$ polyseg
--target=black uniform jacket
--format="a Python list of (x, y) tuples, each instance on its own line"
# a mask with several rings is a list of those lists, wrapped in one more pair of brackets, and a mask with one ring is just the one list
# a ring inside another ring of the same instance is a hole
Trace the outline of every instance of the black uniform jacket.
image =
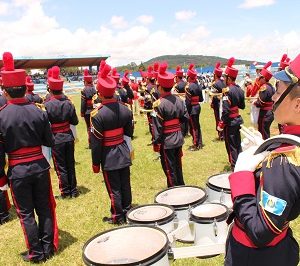
[(239, 113), (238, 109), (244, 109), (245, 107), (245, 99), (244, 92), (238, 85), (234, 84), (230, 85), (230, 86), (223, 89), (222, 108), (222, 117), (221, 119), (225, 125), (230, 126), (235, 126), (243, 124), (243, 120)]
[(63, 95), (54, 95), (45, 103), (45, 107), (51, 124), (52, 131), (55, 137), (55, 144), (66, 143), (64, 142), (74, 141), (74, 137), (70, 128), (70, 125), (78, 125), (78, 119), (75, 108), (73, 104), (66, 96), (62, 94)]
[[(47, 114), (46, 112), (41, 110), (33, 103), (29, 103), (26, 98), (18, 98), (10, 101), (0, 109), (0, 179), (5, 176), (4, 172), (5, 160), (5, 153), (7, 153), (9, 158), (10, 158), (11, 153), (23, 148), (27, 148), (38, 147), (42, 145), (50, 147), (54, 145), (54, 140)], [(39, 159), (29, 162), (19, 163), (8, 168), (8, 172), (7, 174), (9, 178), (21, 178), (42, 172), (50, 168), (50, 167), (46, 159), (33, 151), (27, 150), (24, 155), (27, 157), (37, 156)], [(11, 158), (18, 160), (18, 156), (14, 155)]]
[(194, 82), (193, 83), (189, 83), (187, 84), (185, 89), (186, 95), (186, 101), (185, 99), (187, 109), (189, 114), (192, 115), (196, 115), (200, 113), (200, 107), (199, 102), (203, 102), (203, 99), (202, 90), (198, 83)]
[(92, 86), (86, 86), (81, 92), (81, 114), (82, 118), (84, 115), (89, 115), (90, 113), (93, 109), (93, 96), (97, 93), (96, 89)]
[(124, 135), (125, 135), (131, 138), (133, 135), (133, 116), (131, 111), (123, 104), (114, 99), (110, 99), (102, 102), (99, 108), (93, 110), (91, 114), (91, 139), (92, 159), (93, 167), (96, 168), (101, 165), (102, 169), (107, 171), (121, 169), (131, 165), (131, 161), (129, 148), (124, 139)]
[[(153, 119), (154, 136), (153, 145), (163, 144), (164, 149), (170, 149), (177, 148), (183, 145), (184, 139), (181, 130), (181, 124), (188, 120), (188, 114), (185, 105), (184, 101), (180, 99), (180, 97), (173, 95), (169, 91), (168, 93), (162, 94), (159, 100), (153, 103), (154, 108)], [(171, 120), (175, 122), (168, 125), (167, 121), (171, 121)]]

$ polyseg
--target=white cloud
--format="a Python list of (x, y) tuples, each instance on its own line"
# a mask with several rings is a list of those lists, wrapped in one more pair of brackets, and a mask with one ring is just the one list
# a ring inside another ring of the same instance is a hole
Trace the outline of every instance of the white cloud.
[(0, 15), (7, 15), (9, 10), (8, 6), (9, 7), (8, 3), (4, 2), (0, 2)]
[(153, 16), (147, 15), (142, 15), (138, 17), (137, 20), (141, 23), (145, 25), (151, 24), (152, 23), (154, 19)]
[(111, 24), (114, 28), (119, 29), (126, 28), (128, 23), (127, 22), (124, 18), (123, 16), (112, 16), (111, 20), (110, 21)]
[(275, 0), (244, 0), (244, 1), (240, 6), (239, 4), (239, 8), (249, 9), (259, 7), (265, 6), (269, 6), (275, 4)]
[(96, 30), (91, 31), (81, 28), (74, 31), (61, 27), (55, 18), (47, 16), (44, 11), (40, 2), (35, 2), (23, 9), (22, 7), (21, 17), (10, 22), (0, 20), (0, 38), (1, 48), (0, 55), (5, 51), (11, 51), (15, 57), (26, 56), (40, 57), (66, 55), (93, 55), (97, 54), (110, 55), (109, 62), (114, 66), (134, 62), (139, 63), (160, 55), (171, 54), (200, 54), (205, 55), (220, 56), (228, 58), (232, 56), (236, 58), (260, 61), (279, 61), (283, 53), (288, 50), (289, 57), (293, 58), (299, 53), (300, 39), (300, 31), (292, 31), (284, 33), (275, 31), (271, 31), (262, 38), (257, 38), (257, 36), (246, 34), (242, 37), (227, 37), (219, 38), (213, 35), (207, 27), (200, 25), (193, 27), (192, 31), (179, 35), (170, 31), (162, 30), (151, 31), (147, 26), (141, 24), (132, 26), (125, 29), (116, 29), (111, 24), (103, 25)]
[(195, 11), (185, 10), (181, 10), (183, 11), (179, 11), (175, 13), (175, 16), (176, 20), (182, 21), (185, 20), (189, 20), (196, 16), (196, 12)]

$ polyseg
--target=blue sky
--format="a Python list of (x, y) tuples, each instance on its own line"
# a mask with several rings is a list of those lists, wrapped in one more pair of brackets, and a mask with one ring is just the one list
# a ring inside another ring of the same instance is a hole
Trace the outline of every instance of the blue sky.
[(144, 61), (156, 56), (167, 54), (197, 54), (223, 56), (227, 58), (233, 56), (237, 58), (261, 61), (279, 61), (282, 54), (287, 52), (292, 59), (300, 52), (300, 37), (299, 16), (300, 0), (217, 0), (213, 1), (203, 0), (172, 1), (168, 0), (95, 1), (89, 0), (82, 1), (60, 0), (0, 0), (0, 42), (3, 50), (9, 50), (16, 56), (36, 56), (82, 55), (105, 54), (111, 55), (110, 62), (115, 65)]

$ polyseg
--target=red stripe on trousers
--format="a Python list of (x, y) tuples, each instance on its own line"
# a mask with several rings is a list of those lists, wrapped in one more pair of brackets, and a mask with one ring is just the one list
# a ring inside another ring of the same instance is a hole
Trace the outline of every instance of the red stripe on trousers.
[(107, 172), (103, 170), (103, 175), (108, 189), (110, 200), (111, 198), (111, 204), (113, 211), (112, 218), (115, 223), (116, 221), (115, 222), (116, 217), (116, 212), (114, 199), (112, 191), (110, 184), (108, 180)]

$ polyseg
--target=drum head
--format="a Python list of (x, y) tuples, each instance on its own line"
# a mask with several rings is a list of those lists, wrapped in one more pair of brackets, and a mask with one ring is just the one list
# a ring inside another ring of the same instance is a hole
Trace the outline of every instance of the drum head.
[(230, 194), (231, 192), (229, 180), (229, 177), (230, 173), (226, 173), (222, 174), (214, 175), (210, 177), (209, 178), (206, 185), (210, 188), (214, 190), (219, 191), (223, 190), (225, 192)]
[(217, 203), (206, 203), (208, 204), (203, 204), (196, 207), (191, 210), (191, 215), (190, 220), (200, 223), (211, 223), (215, 221), (219, 222), (223, 221), (227, 218), (228, 214), (228, 209), (225, 205)]
[(85, 245), (83, 249), (83, 260), (88, 265), (150, 265), (158, 261), (167, 254), (168, 246), (168, 239), (166, 234), (161, 229), (148, 226), (127, 226), (125, 227), (121, 227), (104, 232), (90, 239)]
[(191, 205), (201, 204), (202, 203), (206, 200), (207, 196), (206, 191), (203, 189), (199, 187), (193, 186), (176, 186), (178, 187), (173, 187), (165, 190), (157, 194), (155, 198), (155, 202), (162, 204), (172, 205), (176, 209), (174, 210), (184, 209)]
[(163, 204), (150, 204), (146, 205), (142, 205), (134, 208), (130, 210), (127, 214), (127, 218), (128, 222), (138, 224), (152, 224), (157, 223), (158, 225), (165, 224), (171, 221), (175, 218), (175, 214), (174, 209), (170, 206)]

